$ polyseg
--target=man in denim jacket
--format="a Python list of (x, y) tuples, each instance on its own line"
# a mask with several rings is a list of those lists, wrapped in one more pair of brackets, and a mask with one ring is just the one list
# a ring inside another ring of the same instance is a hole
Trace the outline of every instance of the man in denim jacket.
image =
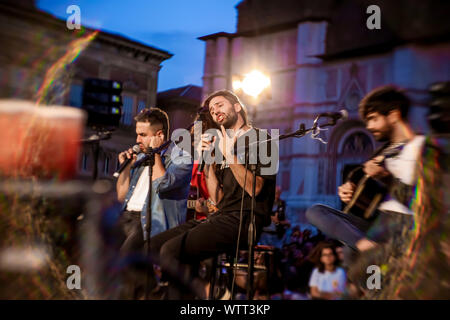
[[(125, 236), (125, 240), (120, 248), (121, 254), (129, 254), (135, 252), (141, 252), (144, 242), (147, 238), (145, 221), (147, 212), (148, 200), (147, 196), (149, 185), (148, 166), (142, 166), (132, 169), (132, 165), (135, 161), (144, 157), (148, 147), (157, 148), (162, 145), (168, 136), (169, 128), (169, 121), (166, 113), (158, 108), (148, 108), (143, 110), (135, 117), (136, 125), (137, 142), (143, 153), (134, 156), (131, 149), (119, 154), (119, 162), (123, 163), (127, 158), (132, 158), (131, 162), (119, 176), (116, 187), (119, 201), (123, 202), (122, 212), (119, 222), (121, 228)], [(185, 221), (188, 195), (192, 169), (192, 160), (190, 154), (173, 144), (164, 152), (155, 155), (155, 163), (153, 167), (152, 184), (151, 225), (151, 236), (179, 225)]]

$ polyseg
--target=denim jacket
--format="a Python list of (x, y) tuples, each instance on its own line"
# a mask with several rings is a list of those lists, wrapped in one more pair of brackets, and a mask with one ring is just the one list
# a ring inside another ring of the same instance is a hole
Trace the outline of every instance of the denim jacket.
[[(192, 171), (192, 159), (189, 153), (181, 149), (172, 143), (166, 151), (161, 155), (164, 166), (166, 170), (165, 174), (152, 182), (152, 203), (161, 202), (152, 206), (151, 236), (177, 226), (185, 221), (186, 217), (187, 203), (188, 194), (190, 189), (190, 183)], [(130, 175), (130, 185), (122, 207), (122, 211), (126, 210), (127, 204), (131, 197), (141, 174), (144, 170), (144, 166), (142, 166), (131, 170)], [(148, 197), (141, 213), (141, 225), (143, 230), (144, 240), (147, 240), (147, 234), (145, 230), (145, 225), (148, 202)], [(138, 155), (138, 160), (146, 155), (142, 153)]]

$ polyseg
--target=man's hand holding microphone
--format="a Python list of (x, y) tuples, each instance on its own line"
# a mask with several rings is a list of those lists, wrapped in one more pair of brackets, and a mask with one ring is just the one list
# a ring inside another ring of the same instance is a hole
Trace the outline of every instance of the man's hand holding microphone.
[(118, 156), (118, 158), (120, 165), (119, 169), (114, 173), (114, 177), (118, 178), (121, 173), (125, 168), (129, 167), (129, 165), (134, 163), (135, 162), (137, 158), (137, 154), (139, 154), (141, 150), (140, 149), (139, 145), (134, 145), (133, 147), (128, 149), (128, 150), (121, 152)]

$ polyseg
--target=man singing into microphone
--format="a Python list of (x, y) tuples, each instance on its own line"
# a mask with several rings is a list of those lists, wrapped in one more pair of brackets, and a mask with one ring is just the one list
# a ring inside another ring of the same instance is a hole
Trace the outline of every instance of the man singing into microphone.
[(148, 236), (145, 231), (146, 225), (147, 206), (151, 204), (151, 236), (177, 226), (185, 221), (188, 195), (192, 169), (192, 160), (190, 154), (173, 144), (159, 154), (155, 154), (152, 176), (152, 203), (148, 204), (149, 174), (149, 168), (145, 165), (132, 169), (133, 164), (144, 157), (149, 147), (155, 149), (161, 146), (168, 138), (169, 128), (169, 120), (167, 114), (159, 108), (148, 108), (143, 110), (135, 117), (136, 125), (137, 142), (142, 152), (138, 155), (132, 153), (132, 149), (120, 153), (118, 157), (121, 165), (126, 159), (133, 159), (130, 163), (121, 173), (116, 184), (118, 200), (123, 203), (122, 211), (119, 221), (125, 239), (120, 249), (121, 255), (128, 255), (134, 253), (141, 253), (144, 243)]
[[(177, 227), (152, 237), (150, 242), (153, 255), (160, 260), (162, 270), (170, 274), (169, 299), (176, 299), (192, 298), (187, 291), (185, 296), (177, 290), (177, 275), (183, 275), (181, 282), (185, 285), (195, 283), (190, 277), (191, 267), (201, 260), (215, 256), (220, 253), (227, 252), (234, 253), (239, 239), (239, 248), (248, 248), (248, 232), (252, 189), (253, 185), (252, 174), (237, 158), (238, 153), (230, 152), (249, 136), (254, 133), (257, 141), (261, 141), (260, 131), (251, 127), (247, 121), (247, 114), (244, 106), (235, 94), (229, 91), (223, 90), (214, 93), (207, 98), (204, 105), (209, 108), (209, 115), (220, 129), (212, 143), (205, 133), (197, 148), (198, 152), (208, 152), (214, 145), (218, 146), (214, 150), (224, 156), (222, 163), (207, 163), (204, 170), (209, 195), (219, 209), (216, 213), (201, 221), (191, 220)], [(256, 229), (255, 245), (263, 227), (269, 225), (272, 206), (274, 201), (277, 164), (273, 172), (262, 169), (267, 168), (266, 164), (262, 164), (259, 157), (256, 164), (255, 205), (254, 209)], [(198, 296), (204, 298), (208, 296), (208, 287), (200, 281), (196, 287)], [(278, 152), (271, 149), (271, 166), (278, 161)], [(230, 294), (225, 291), (215, 298), (223, 298)], [(243, 211), (241, 217), (241, 197), (243, 197)], [(225, 138), (229, 132), (232, 137)]]

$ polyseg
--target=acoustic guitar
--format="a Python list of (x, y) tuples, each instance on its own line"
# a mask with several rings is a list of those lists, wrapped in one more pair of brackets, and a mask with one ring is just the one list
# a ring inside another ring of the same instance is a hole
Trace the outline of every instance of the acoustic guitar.
[[(350, 171), (347, 180), (355, 184), (356, 186), (354, 193), (351, 200), (345, 207), (343, 211), (345, 213), (351, 213), (366, 220), (370, 220), (381, 202), (385, 197), (388, 192), (389, 186), (378, 180), (371, 177), (364, 173), (362, 165)], [(392, 158), (397, 156), (403, 148), (406, 143), (397, 143), (395, 144), (391, 144), (377, 152), (372, 158), (378, 157), (378, 164), (384, 167), (384, 163), (387, 158)]]

